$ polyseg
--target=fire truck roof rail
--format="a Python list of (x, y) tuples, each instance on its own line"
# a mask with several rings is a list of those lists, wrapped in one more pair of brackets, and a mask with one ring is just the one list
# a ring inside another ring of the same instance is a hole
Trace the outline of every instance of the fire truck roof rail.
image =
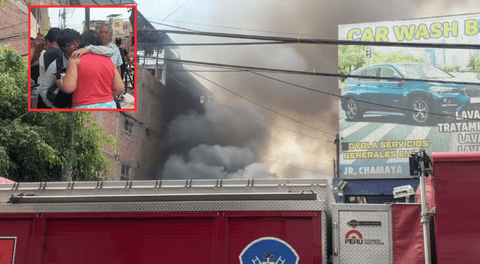
[(125, 188), (138, 189), (161, 188), (182, 188), (223, 187), (268, 187), (291, 186), (291, 187), (326, 186), (328, 179), (211, 179), (207, 180), (195, 179), (189, 179), (187, 180), (157, 180), (111, 181), (59, 182), (32, 182), (0, 183), (0, 190), (64, 190), (73, 189), (77, 190), (96, 189), (120, 189)]
[(153, 194), (117, 195), (87, 195), (49, 196), (29, 194), (20, 193), (12, 194), (9, 200), (10, 203), (67, 203), (90, 202), (143, 202), (166, 201), (214, 201), (218, 200), (223, 201), (237, 201), (286, 200), (317, 200), (317, 194), (312, 192), (302, 192), (298, 193), (253, 193), (247, 194), (241, 193), (221, 194), (183, 194), (179, 195)]

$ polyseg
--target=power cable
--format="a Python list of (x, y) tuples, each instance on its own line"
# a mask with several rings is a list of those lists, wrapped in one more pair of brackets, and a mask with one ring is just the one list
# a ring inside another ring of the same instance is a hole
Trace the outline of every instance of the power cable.
[[(157, 24), (169, 27), (180, 29), (192, 32), (198, 32), (195, 30), (189, 29), (187, 28), (170, 25), (158, 22), (154, 22), (150, 21), (150, 23)], [(293, 43), (297, 43), (297, 41), (290, 42), (288, 41), (279, 41), (275, 42), (272, 42), (267, 44), (281, 44)], [(300, 35), (299, 34), (287, 33), (285, 34), (295, 35), (299, 38)], [(175, 46), (175, 44), (165, 44), (161, 46)], [(271, 32), (273, 31), (259, 31), (262, 32)], [(279, 33), (281, 32), (272, 32), (274, 33)], [(186, 46), (188, 44), (181, 44)], [(257, 30), (253, 30), (251, 31), (255, 31)], [(151, 32), (147, 33), (150, 34), (150, 33)], [(263, 42), (264, 43), (266, 44), (267, 43)], [(329, 47), (328, 45), (327, 47)]]
[[(284, 127), (274, 124), (270, 123), (267, 121), (252, 115), (249, 115), (253, 118), (270, 125), (273, 126), (278, 127), (285, 130), (301, 135), (307, 137), (317, 140), (326, 142), (331, 143), (333, 143), (334, 142), (322, 139), (307, 135), (301, 133)], [(195, 92), (190, 89), (185, 85), (171, 75), (167, 73), (167, 75), (173, 79), (182, 86), (186, 89), (200, 98), (201, 96)], [(213, 100), (216, 102), (220, 104), (233, 110), (235, 110), (234, 108), (224, 103), (217, 100)], [(187, 72), (191, 72), (194, 73), (190, 70), (186, 69)]]
[[(377, 79), (395, 81), (404, 81), (427, 82), (443, 83), (467, 85), (478, 86), (480, 83), (466, 82), (461, 82), (437, 80), (412, 79), (410, 78), (392, 78), (368, 76), (354, 75), (337, 74), (327, 73), (311, 72), (287, 70), (274, 69), (268, 68), (252, 67), (236, 65), (231, 65), (214, 63), (210, 63), (194, 61), (158, 58), (165, 61), (181, 62), (199, 65), (205, 65), (213, 67), (217, 67), (245, 69), (249, 69), (253, 72), (266, 72), (295, 74), (325, 76), (329, 77), (352, 78), (373, 79)], [(264, 77), (279, 81), (299, 88), (340, 98), (348, 99), (348, 97), (343, 96), (323, 91), (318, 90), (284, 81), (272, 77), (266, 76), (262, 76)], [(386, 107), (394, 109), (398, 109), (404, 111), (410, 111), (412, 112), (416, 110), (399, 107), (366, 101), (358, 99), (354, 99), (355, 101), (367, 104)], [(438, 113), (428, 112), (426, 113), (430, 114), (445, 117), (451, 117), (453, 116)], [(463, 120), (475, 120), (477, 119), (466, 118)]]
[(10, 39), (26, 35), (28, 34), (25, 32), (21, 33), (20, 33), (12, 35), (4, 36), (0, 37), (0, 41), (5, 42), (2, 40), (9, 39)]
[(248, 72), (248, 70), (187, 70), (167, 70), (170, 72), (189, 72), (187, 71), (196, 72), (218, 72), (233, 73), (244, 72)]
[[(160, 22), (156, 22), (148, 21), (153, 24), (157, 24), (166, 26), (174, 28), (181, 29), (188, 31), (194, 32), (195, 30), (190, 29), (182, 27), (174, 26), (166, 24)], [(155, 31), (157, 30), (152, 30)]]
[(190, 2), (192, 1), (190, 0), (186, 2), (182, 5), (176, 9), (164, 18), (161, 22), (165, 21), (165, 20), (177, 11)]
[[(401, 81), (424, 82), (430, 82), (452, 84), (479, 86), (479, 83), (473, 82), (445, 81), (446, 80), (428, 79), (402, 78), (381, 77), (371, 76), (356, 75), (337, 73), (312, 72), (292, 70), (259, 67), (236, 65), (205, 62), (185, 60), (171, 59), (155, 57), (145, 56), (137, 56), (143, 58), (157, 59), (169, 62), (188, 64), (197, 65), (202, 65), (211, 67), (231, 69), (241, 69), (259, 72), (281, 73), (301, 75), (322, 76), (326, 77), (349, 78), (354, 78), (369, 79), (378, 80)], [(320, 91), (316, 90), (311, 89), (318, 92), (327, 93)]]
[[(164, 18), (160, 23), (162, 22), (173, 14), (187, 4), (192, 0), (190, 0), (186, 2), (182, 5), (176, 9)], [(153, 30), (149, 32), (143, 36), (139, 39), (138, 38), (137, 43), (148, 35), (152, 32), (156, 31), (154, 30)], [(188, 30), (189, 29), (179, 28), (180, 29)]]
[(418, 48), (432, 48), (455, 49), (480, 49), (480, 45), (470, 44), (457, 44), (435, 43), (414, 43), (392, 42), (376, 42), (364, 41), (342, 40), (314, 39), (289, 38), (283, 37), (249, 35), (239, 34), (223, 33), (199, 31), (189, 31), (167, 30), (156, 30), (159, 32), (173, 34), (180, 34), (215, 37), (232, 38), (256, 40), (275, 41), (286, 41), (307, 44), (341, 45), (349, 45), (372, 46), (386, 46)]
[(15, 27), (25, 23), (28, 23), (28, 21), (25, 21), (21, 22), (17, 24), (8, 26), (1, 28), (0, 29), (1, 30), (12, 27)]
[(230, 90), (221, 85), (206, 78), (201, 75), (192, 72), (192, 73), (209, 82), (243, 99), (262, 108), (272, 112), (278, 115), (305, 126), (323, 133), (333, 136), (335, 136), (335, 134), (325, 131), (309, 125), (290, 117), (271, 109), (264, 106), (237, 93)]
[(163, 47), (172, 46), (225, 46), (254, 45), (261, 45), (282, 44), (286, 44), (291, 43), (293, 42), (279, 41), (270, 41), (268, 42), (244, 42), (226, 43), (228, 42), (222, 43), (190, 43), (160, 44), (141, 44), (142, 48), (144, 46), (159, 46)]
[[(257, 32), (270, 33), (287, 35), (302, 36), (309, 36), (320, 37), (317, 35), (306, 34), (300, 33), (291, 33), (275, 31), (271, 31), (254, 29), (250, 29), (234, 27), (224, 26), (212, 25), (197, 23), (180, 21), (168, 20), (164, 20), (164, 21), (177, 23), (184, 24), (201, 25), (199, 26), (215, 27), (220, 28), (231, 29), (247, 31)], [(157, 23), (159, 22), (154, 22), (150, 21), (150, 23)], [(155, 18), (151, 18), (151, 17), (148, 19), (157, 19)], [(194, 31), (196, 30), (191, 30)]]
[[(288, 129), (278, 125), (272, 124), (260, 118), (250, 115), (253, 118), (263, 122), (270, 125), (279, 127), (286, 130), (305, 136), (315, 139), (332, 143), (331, 141), (323, 140), (317, 138), (302, 134), (293, 130)], [(190, 89), (185, 85), (169, 74), (167, 73), (168, 76), (172, 78), (178, 83), (186, 89), (197, 96), (199, 97), (201, 96)], [(316, 154), (312, 152), (304, 151), (305, 152), (319, 157), (324, 159), (328, 161), (330, 161), (331, 160), (321, 155)], [(235, 110), (234, 108), (228, 105), (217, 100), (213, 100), (216, 102), (220, 104), (233, 110)], [(280, 138), (274, 137), (272, 136), (270, 137), (281, 141), (286, 142), (286, 141)], [(235, 111), (232, 112), (235, 113)]]

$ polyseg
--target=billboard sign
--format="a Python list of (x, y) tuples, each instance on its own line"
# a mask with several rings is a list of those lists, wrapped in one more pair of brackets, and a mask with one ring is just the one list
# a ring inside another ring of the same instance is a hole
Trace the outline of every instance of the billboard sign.
[[(339, 72), (363, 77), (352, 77), (338, 82), (341, 93), (339, 126), (341, 147), (340, 160), (340, 177), (345, 179), (400, 178), (410, 178), (408, 157), (412, 153), (424, 148), (428, 152), (480, 151), (480, 50), (424, 48), (414, 48), (398, 46), (379, 47), (353, 46), (339, 46)], [(339, 39), (344, 40), (411, 43), (480, 44), (480, 14), (469, 15), (345, 25), (339, 25)]]

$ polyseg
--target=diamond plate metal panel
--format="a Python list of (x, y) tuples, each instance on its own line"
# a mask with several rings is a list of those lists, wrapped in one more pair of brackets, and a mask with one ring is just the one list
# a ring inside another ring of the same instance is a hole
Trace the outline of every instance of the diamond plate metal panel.
[[(388, 211), (339, 211), (339, 218), (340, 246), (339, 253), (340, 263), (345, 264), (358, 264), (356, 263), (381, 264), (390, 263), (390, 245), (389, 222), (389, 215)], [(358, 225), (354, 227), (347, 224), (350, 220), (363, 221), (381, 221), (381, 226), (367, 225)]]
[(326, 188), (324, 189), (325, 199), (324, 217), (324, 228), (325, 232), (323, 234), (323, 238), (326, 243), (323, 249), (324, 259), (324, 263), (327, 263), (327, 258), (332, 255), (332, 247), (333, 243), (332, 236), (333, 236), (332, 232), (333, 228), (332, 222), (332, 212), (333, 214), (332, 204), (336, 202), (333, 193), (333, 188), (331, 182), (327, 182)]
[(42, 203), (20, 204), (0, 204), (0, 213), (58, 213), (81, 212), (185, 212), (208, 211), (321, 211), (324, 207), (324, 201), (190, 201), (186, 202), (139, 202), (106, 203), (102, 202), (90, 203)]
[(48, 196), (75, 195), (120, 195), (151, 194), (174, 194), (178, 195), (187, 194), (209, 194), (238, 193), (247, 194), (251, 193), (294, 192), (312, 191), (318, 195), (318, 200), (326, 200), (326, 180), (320, 179), (307, 181), (298, 179), (287, 180), (266, 180), (260, 181), (246, 180), (241, 182), (233, 180), (206, 180), (201, 182), (189, 180), (140, 181), (92, 182), (86, 182), (58, 183), (54, 182), (40, 183), (22, 183), (8, 184), (0, 183), (0, 203), (6, 203), (13, 193), (25, 193)]

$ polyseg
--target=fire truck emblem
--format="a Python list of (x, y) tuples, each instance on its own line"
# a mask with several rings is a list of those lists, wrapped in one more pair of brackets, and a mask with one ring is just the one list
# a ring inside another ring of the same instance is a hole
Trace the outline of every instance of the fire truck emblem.
[(239, 257), (241, 264), (298, 264), (299, 260), (299, 257), (295, 250), (287, 243), (280, 239), (272, 237), (263, 237), (252, 242), (244, 248), (242, 252)]
[(348, 232), (347, 233), (345, 237), (345, 244), (363, 244), (363, 237), (361, 233), (358, 231), (356, 230), (352, 230)]

